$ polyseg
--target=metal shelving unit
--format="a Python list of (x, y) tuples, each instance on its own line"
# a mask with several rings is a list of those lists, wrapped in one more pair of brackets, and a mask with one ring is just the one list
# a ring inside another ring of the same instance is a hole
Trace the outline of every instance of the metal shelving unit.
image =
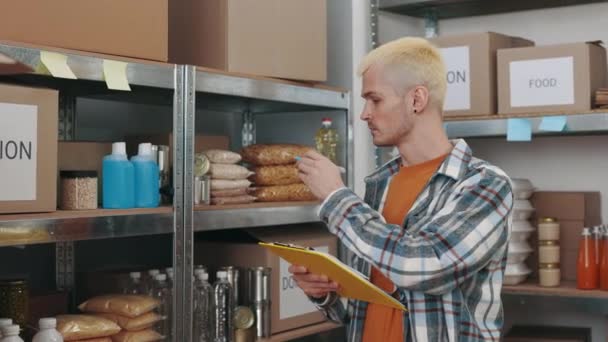
[[(43, 85), (60, 90), (60, 127), (66, 131), (59, 136), (69, 140), (74, 134), (67, 134), (76, 116), (76, 96), (129, 102), (173, 105), (173, 175), (175, 195), (173, 207), (139, 210), (98, 210), (78, 212), (59, 211), (51, 213), (13, 215), (0, 215), (0, 247), (47, 243), (56, 243), (57, 268), (73, 272), (73, 242), (77, 241), (163, 234), (173, 234), (175, 280), (174, 319), (174, 341), (189, 341), (191, 335), (193, 298), (191, 278), (193, 258), (194, 231), (292, 224), (318, 221), (316, 214), (319, 203), (254, 204), (246, 206), (210, 208), (193, 208), (193, 163), (196, 108), (201, 108), (228, 111), (247, 111), (251, 120), (255, 114), (328, 110), (344, 111), (348, 133), (346, 138), (347, 183), (352, 186), (353, 176), (352, 164), (353, 156), (352, 119), (349, 114), (350, 98), (347, 91), (266, 78), (235, 74), (195, 67), (152, 62), (51, 48), (45, 50), (67, 55), (67, 64), (79, 80), (56, 79), (40, 71), (42, 49), (25, 44), (0, 41), (0, 53), (30, 69), (28, 73), (2, 75), (2, 82)], [(103, 59), (117, 60), (127, 62), (127, 78), (133, 89), (145, 91), (129, 93), (108, 90), (104, 84)], [(58, 275), (56, 279), (74, 279), (72, 275)], [(243, 126), (253, 128), (252, 121), (244, 121)]]

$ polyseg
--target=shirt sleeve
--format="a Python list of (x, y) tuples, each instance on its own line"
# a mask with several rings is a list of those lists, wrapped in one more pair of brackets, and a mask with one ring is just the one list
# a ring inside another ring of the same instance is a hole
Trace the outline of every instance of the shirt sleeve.
[(513, 197), (508, 178), (494, 174), (490, 171), (483, 171), (464, 181), (454, 191), (447, 203), (431, 218), (425, 218), (426, 223), (414, 234), (409, 233), (400, 226), (385, 223), (382, 215), (373, 209), (348, 189), (342, 189), (333, 195), (321, 208), (321, 219), (327, 223), (329, 230), (339, 238), (345, 247), (375, 266), (400, 288), (432, 294), (442, 294), (447, 293), (488, 265), (496, 253), (504, 252), (508, 241), (508, 218), (512, 209)]

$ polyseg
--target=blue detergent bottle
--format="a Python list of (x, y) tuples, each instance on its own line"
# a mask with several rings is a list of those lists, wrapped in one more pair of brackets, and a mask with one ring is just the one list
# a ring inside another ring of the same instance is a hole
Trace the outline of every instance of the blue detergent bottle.
[(139, 208), (149, 208), (158, 207), (160, 202), (159, 181), (160, 174), (158, 165), (153, 156), (151, 143), (140, 143), (138, 149), (138, 155), (132, 157), (131, 160), (134, 166), (135, 172), (135, 206)]
[(123, 142), (117, 142), (112, 144), (112, 154), (108, 155), (103, 158), (102, 171), (102, 207), (108, 209), (122, 209), (133, 208), (135, 204), (134, 189), (134, 166), (128, 159), (126, 152), (126, 144)]

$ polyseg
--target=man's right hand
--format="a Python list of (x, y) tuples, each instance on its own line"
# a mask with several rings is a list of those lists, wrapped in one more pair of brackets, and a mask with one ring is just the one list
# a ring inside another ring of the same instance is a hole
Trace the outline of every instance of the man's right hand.
[(302, 290), (309, 296), (319, 299), (325, 297), (331, 292), (335, 291), (340, 287), (337, 283), (332, 281), (326, 276), (309, 273), (305, 266), (291, 265), (288, 272), (292, 273), (294, 279)]

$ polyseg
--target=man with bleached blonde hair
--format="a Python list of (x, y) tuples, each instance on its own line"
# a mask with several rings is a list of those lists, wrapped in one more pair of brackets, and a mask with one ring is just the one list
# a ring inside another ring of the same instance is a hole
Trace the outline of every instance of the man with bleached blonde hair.
[(304, 267), (292, 264), (290, 271), (300, 287), (330, 319), (348, 323), (348, 341), (380, 342), (407, 341), (496, 341), (500, 339), (503, 317), (500, 295), (505, 267), (513, 196), (509, 178), (502, 170), (474, 157), (464, 140), (449, 141), (443, 127), (442, 109), (446, 91), (445, 67), (438, 49), (425, 40), (418, 38), (403, 38), (383, 45), (368, 54), (361, 64), (362, 96), (366, 102), (360, 118), (368, 124), (375, 146), (396, 146), (400, 155), (366, 178), (366, 193), (363, 200), (343, 185), (338, 168), (326, 158), (314, 152), (301, 156), (298, 162), (300, 177), (323, 203), (319, 214), (331, 233), (337, 236), (345, 253), (342, 260), (369, 277), (372, 282), (405, 304), (409, 311), (405, 313), (380, 305), (349, 299), (346, 313), (335, 292), (340, 285), (331, 280), (331, 275), (312, 274)]

